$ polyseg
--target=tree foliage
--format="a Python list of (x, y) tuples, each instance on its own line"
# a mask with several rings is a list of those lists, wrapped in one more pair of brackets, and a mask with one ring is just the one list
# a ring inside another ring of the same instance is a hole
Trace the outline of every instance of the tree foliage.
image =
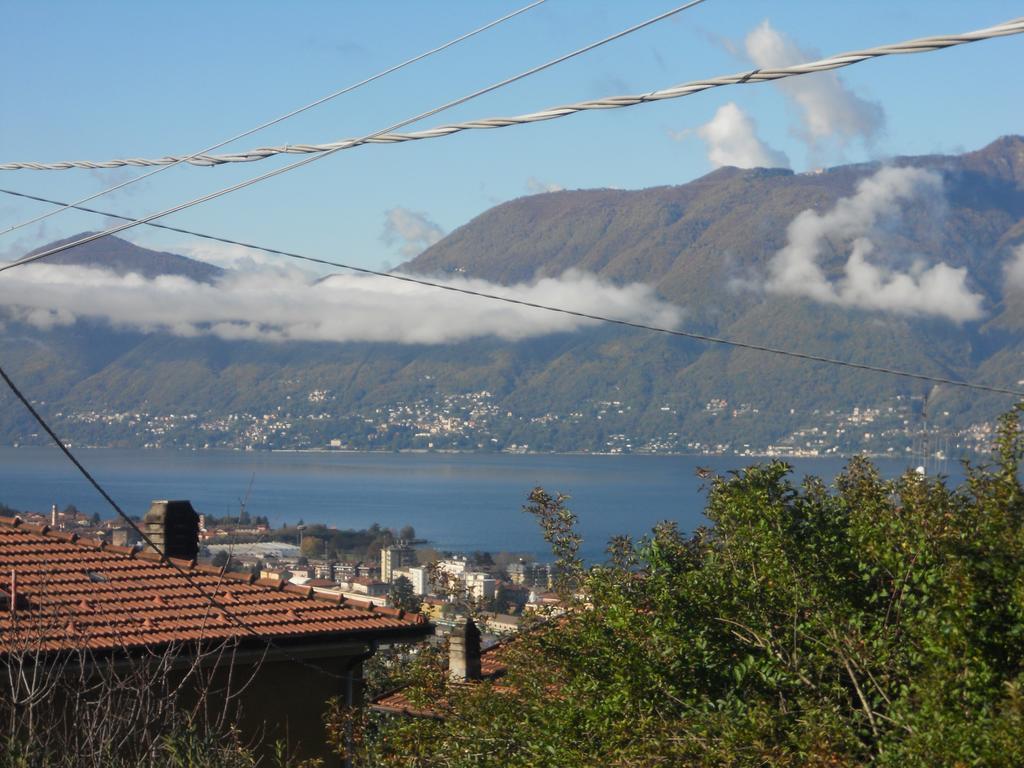
[[(799, 483), (782, 461), (752, 467), (712, 479), (706, 514), (715, 525), (686, 538), (671, 524), (661, 524), (642, 541), (615, 540), (607, 564), (585, 570), (575, 557), (573, 519), (562, 498), (535, 491), (530, 501), (557, 550), (577, 600), (566, 614), (523, 635), (506, 650), (510, 673), (498, 682), (447, 688), (447, 721), (385, 718), (361, 747), (369, 765), (443, 766), (708, 765), (751, 766), (1018, 766), (1024, 762), (1024, 497), (1018, 471), (1024, 448), (1017, 411), (1003, 418), (994, 465), (969, 468), (960, 488), (913, 472), (887, 482), (866, 459), (853, 459), (831, 486), (812, 476)], [(437, 702), (440, 670), (424, 665), (419, 690)]]
[(392, 583), (389, 592), (388, 598), (391, 606), (413, 613), (418, 613), (420, 609), (422, 600), (415, 594), (412, 582), (405, 576), (398, 576)]

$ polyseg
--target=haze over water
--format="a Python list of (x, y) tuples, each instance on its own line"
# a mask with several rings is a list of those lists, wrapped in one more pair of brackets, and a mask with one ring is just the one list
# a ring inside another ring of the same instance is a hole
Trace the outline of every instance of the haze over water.
[[(737, 457), (463, 454), (317, 453), (82, 449), (77, 454), (125, 511), (142, 516), (153, 499), (182, 498), (191, 500), (198, 512), (217, 515), (236, 514), (251, 477), (255, 474), (247, 507), (252, 515), (266, 515), (272, 523), (319, 522), (340, 528), (363, 528), (375, 523), (395, 528), (410, 524), (438, 550), (525, 552), (547, 560), (551, 557), (534, 521), (521, 510), (532, 487), (571, 494), (570, 508), (579, 516), (579, 528), (584, 537), (582, 553), (588, 561), (601, 561), (607, 540), (615, 534), (644, 535), (660, 520), (673, 520), (686, 532), (708, 521), (702, 516), (706, 497), (696, 467), (725, 472), (754, 462)], [(0, 503), (35, 512), (73, 504), (88, 515), (97, 512), (106, 520), (114, 513), (59, 452), (46, 448), (0, 448)], [(799, 477), (811, 473), (830, 481), (846, 462), (841, 459), (791, 459)], [(894, 459), (877, 462), (885, 476), (895, 476), (906, 468), (906, 462)]]

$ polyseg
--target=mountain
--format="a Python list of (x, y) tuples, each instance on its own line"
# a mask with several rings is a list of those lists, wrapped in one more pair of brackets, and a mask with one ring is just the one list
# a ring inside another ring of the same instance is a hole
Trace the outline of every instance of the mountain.
[[(44, 263), (53, 264), (101, 267), (122, 274), (134, 273), (149, 279), (162, 275), (177, 275), (201, 282), (211, 282), (224, 273), (222, 268), (177, 254), (152, 250), (117, 237), (108, 237), (87, 243), (46, 258)], [(28, 255), (34, 255), (96, 233), (84, 232), (68, 238), (54, 242), (31, 251)]]
[[(64, 434), (89, 443), (290, 446), (320, 446), (334, 438), (351, 447), (456, 447), (493, 449), (514, 445), (561, 450), (699, 450), (722, 443), (735, 450), (779, 444), (841, 450), (904, 450), (925, 409), (931, 422), (962, 443), (985, 435), (984, 425), (1012, 403), (1006, 396), (977, 393), (621, 328), (600, 327), (512, 343), (493, 338), (436, 346), (365, 343), (264, 343), (127, 331), (89, 321), (42, 331), (8, 317), (0, 334), (0, 359), (60, 419)], [(1024, 240), (1024, 137), (1008, 136), (966, 154), (892, 158), (886, 167), (928, 169), (942, 178), (941, 200), (907, 202), (897, 216), (881, 217), (876, 228), (894, 250), (967, 270), (969, 289), (982, 297), (984, 318), (964, 321), (862, 309), (763, 291), (771, 259), (787, 242), (787, 229), (804, 210), (826, 215), (880, 169), (880, 164), (857, 164), (799, 174), (784, 170), (722, 168), (687, 184), (632, 191), (604, 189), (543, 193), (503, 203), (474, 218), (402, 267), (424, 275), (461, 275), (509, 285), (578, 268), (615, 283), (646, 282), (685, 311), (684, 327), (695, 332), (946, 377), (1015, 386), (1024, 378), (1024, 295), (1005, 290), (1004, 267)], [(223, 273), (215, 266), (110, 238), (59, 255), (63, 263), (97, 264), (146, 276), (173, 273), (209, 282)], [(35, 430), (10, 406), (0, 414), (0, 441), (25, 442)], [(819, 265), (829, 279), (839, 278), (853, 237), (839, 233)], [(450, 428), (452, 413), (475, 426)]]
[[(719, 326), (763, 301), (761, 297), (728, 290), (729, 278), (765, 268), (768, 259), (786, 243), (786, 227), (803, 209), (824, 210), (853, 193), (858, 182), (878, 169), (878, 164), (860, 164), (801, 174), (785, 170), (722, 168), (688, 184), (635, 191), (591, 190), (553, 192), (514, 200), (494, 207), (423, 252), (404, 268), (425, 273), (459, 273), (505, 283), (577, 268), (598, 273), (618, 282), (641, 281), (655, 284), (660, 293)], [(1001, 138), (984, 149), (963, 156), (896, 157), (890, 165), (933, 169), (943, 175), (950, 205), (938, 232), (931, 217), (908, 215), (902, 223), (902, 233), (918, 254), (955, 266), (967, 266), (989, 297), (999, 294), (1002, 255), (1009, 246), (1024, 240), (1024, 136)], [(826, 267), (836, 268), (839, 253)]]

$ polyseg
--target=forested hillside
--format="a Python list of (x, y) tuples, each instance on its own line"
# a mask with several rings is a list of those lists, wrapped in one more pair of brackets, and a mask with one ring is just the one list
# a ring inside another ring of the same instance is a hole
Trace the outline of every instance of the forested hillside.
[[(44, 328), (13, 303), (5, 308), (0, 344), (3, 362), (76, 440), (92, 443), (317, 447), (335, 438), (343, 447), (501, 449), (514, 444), (540, 450), (689, 450), (722, 444), (732, 451), (781, 443), (800, 447), (805, 437), (821, 449), (881, 451), (908, 435), (922, 409), (948, 434), (991, 420), (1011, 403), (1007, 396), (962, 393), (955, 389), (614, 327), (592, 327), (509, 342), (492, 336), (442, 344), (294, 342), (286, 344), (150, 330), (137, 325), (86, 319)], [(641, 190), (577, 190), (529, 196), (498, 205), (456, 230), (401, 268), (419, 274), (478, 278), (501, 284), (523, 283), (579, 269), (616, 284), (646, 283), (683, 312), (680, 325), (688, 330), (865, 363), (1015, 387), (1024, 375), (1024, 289), (1016, 290), (1007, 273), (1024, 241), (1024, 137), (1006, 137), (967, 155), (892, 158), (885, 171), (915, 169), (918, 188), (879, 192), (882, 165), (862, 164), (798, 174), (781, 170), (724, 168), (684, 185)], [(216, 267), (111, 238), (60, 256), (62, 264), (102, 264), (120, 273), (176, 275), (210, 284), (226, 273)], [(785, 255), (804, 257), (800, 227), (815, 227), (817, 295), (785, 281), (778, 266)], [(959, 304), (908, 295), (904, 306), (893, 298), (901, 280), (927, 287), (930, 276), (961, 279)], [(874, 293), (857, 288), (850, 264), (869, 236), (868, 262), (885, 257), (891, 284)], [(0, 441), (32, 443), (34, 428), (9, 404), (0, 417)], [(132, 413), (193, 415), (155, 432), (130, 422)], [(853, 409), (879, 409), (871, 429), (850, 428)], [(245, 432), (269, 412), (286, 427)], [(460, 429), (424, 427), (455, 413), (462, 420)], [(423, 418), (391, 413), (416, 403)], [(944, 263), (943, 275), (928, 271)]]

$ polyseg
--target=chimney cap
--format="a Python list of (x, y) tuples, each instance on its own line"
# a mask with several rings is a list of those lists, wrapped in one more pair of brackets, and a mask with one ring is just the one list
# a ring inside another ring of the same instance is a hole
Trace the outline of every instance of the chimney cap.
[(155, 549), (163, 556), (188, 560), (194, 560), (198, 553), (199, 519), (190, 501), (186, 500), (157, 500), (152, 502), (150, 508), (143, 519), (144, 528)]
[(174, 514), (191, 513), (198, 519), (198, 516), (189, 500), (185, 499), (183, 500), (153, 500), (145, 516), (144, 520), (148, 521), (168, 513)]

